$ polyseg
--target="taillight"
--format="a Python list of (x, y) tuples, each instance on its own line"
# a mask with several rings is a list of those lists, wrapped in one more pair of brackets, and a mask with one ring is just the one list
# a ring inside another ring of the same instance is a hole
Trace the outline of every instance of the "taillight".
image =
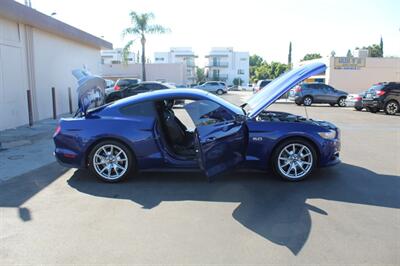
[(121, 88), (117, 85), (114, 86), (114, 91), (119, 91), (120, 89)]
[(294, 89), (295, 92), (301, 92), (301, 86), (296, 86)]
[(59, 134), (61, 130), (61, 126), (59, 124), (56, 128), (54, 133), (53, 136), (54, 137)]
[(363, 98), (360, 96), (356, 96), (355, 95), (354, 100), (359, 101)]
[(381, 96), (385, 94), (385, 91), (381, 90), (377, 90), (379, 91), (376, 91), (376, 95), (379, 96)]

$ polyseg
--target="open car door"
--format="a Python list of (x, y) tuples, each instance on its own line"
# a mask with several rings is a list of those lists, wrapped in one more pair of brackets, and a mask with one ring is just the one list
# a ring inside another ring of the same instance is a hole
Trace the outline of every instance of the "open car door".
[(220, 105), (214, 102), (207, 100), (199, 100), (186, 105), (185, 108), (193, 120), (196, 126), (195, 135), (195, 144), (200, 167), (209, 179), (216, 175), (227, 171), (233, 168), (240, 163), (244, 161), (248, 142), (248, 131), (246, 123), (246, 119), (244, 115), (236, 114)]

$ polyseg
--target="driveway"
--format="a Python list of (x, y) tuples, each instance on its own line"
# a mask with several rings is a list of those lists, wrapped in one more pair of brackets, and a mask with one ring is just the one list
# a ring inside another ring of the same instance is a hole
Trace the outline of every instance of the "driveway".
[[(259, 264), (354, 264), (399, 265), (400, 235), (400, 118), (354, 111), (348, 108), (334, 108), (322, 105), (305, 108), (291, 104), (274, 104), (271, 109), (296, 113), (330, 121), (341, 127), (343, 143), (341, 156), (343, 163), (333, 168), (318, 169), (308, 180), (297, 183), (284, 182), (269, 173), (241, 171), (220, 176), (211, 184), (199, 173), (143, 173), (122, 183), (108, 184), (96, 180), (85, 171), (65, 168), (53, 163), (0, 184), (0, 264), (188, 264), (238, 264), (242, 265)], [(249, 95), (242, 92), (233, 92), (224, 97), (238, 104)]]

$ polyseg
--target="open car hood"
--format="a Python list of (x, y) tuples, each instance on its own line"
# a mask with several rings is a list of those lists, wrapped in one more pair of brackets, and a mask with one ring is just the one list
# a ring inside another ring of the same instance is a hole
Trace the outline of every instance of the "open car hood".
[(100, 106), (105, 103), (105, 94), (106, 82), (102, 77), (95, 76), (84, 70), (76, 69), (72, 71), (73, 76), (77, 79), (78, 83), (77, 93), (78, 95), (78, 109), (77, 113), (82, 113), (85, 115), (88, 109)]
[(247, 114), (249, 118), (254, 118), (262, 111), (273, 103), (293, 87), (300, 82), (312, 76), (320, 73), (326, 70), (326, 65), (322, 63), (312, 63), (297, 68), (290, 71), (282, 75), (275, 79), (257, 93), (246, 102), (245, 107)]

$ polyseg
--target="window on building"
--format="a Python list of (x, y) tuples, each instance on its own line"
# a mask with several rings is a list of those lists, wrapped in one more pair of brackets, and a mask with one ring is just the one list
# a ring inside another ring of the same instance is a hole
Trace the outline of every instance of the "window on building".
[(245, 71), (242, 69), (238, 69), (237, 74), (241, 75), (245, 74)]
[(155, 61), (164, 61), (164, 58), (162, 57), (157, 57), (156, 56)]
[(240, 58), (241, 61), (247, 61), (247, 58)]

